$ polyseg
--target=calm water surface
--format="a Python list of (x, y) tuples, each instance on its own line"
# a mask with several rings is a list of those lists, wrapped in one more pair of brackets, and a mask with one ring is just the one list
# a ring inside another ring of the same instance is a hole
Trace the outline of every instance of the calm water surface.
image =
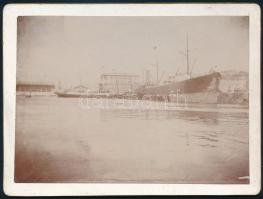
[(85, 108), (79, 105), (79, 99), (71, 99), (51, 97), (35, 97), (29, 98), (17, 97), (15, 173), (15, 182), (127, 182), (150, 183), (248, 183), (249, 169), (248, 158), (248, 109), (239, 108), (193, 107), (178, 110), (120, 109), (116, 108), (112, 109)]

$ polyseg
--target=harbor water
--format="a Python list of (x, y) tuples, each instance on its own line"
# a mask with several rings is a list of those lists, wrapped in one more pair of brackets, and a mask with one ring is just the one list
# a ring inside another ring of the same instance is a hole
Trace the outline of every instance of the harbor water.
[[(15, 153), (15, 182), (102, 182), (125, 183), (191, 183), (214, 184), (249, 183), (249, 137), (248, 108), (228, 106), (188, 105), (174, 108), (166, 105), (154, 106), (155, 108), (148, 107), (144, 105), (128, 107), (127, 103), (121, 107), (115, 106), (100, 107), (88, 106), (77, 98), (37, 97), (29, 97), (17, 96), (16, 112)], [(93, 102), (103, 102), (110, 99), (89, 99)]]

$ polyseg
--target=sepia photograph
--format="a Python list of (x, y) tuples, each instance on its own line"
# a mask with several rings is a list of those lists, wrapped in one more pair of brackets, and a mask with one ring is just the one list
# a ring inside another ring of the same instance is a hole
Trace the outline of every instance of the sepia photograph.
[[(16, 17), (16, 54), (13, 92), (14, 110), (14, 145), (13, 180), (15, 184), (49, 183), (64, 184), (104, 184), (171, 185), (175, 184), (186, 185), (251, 185), (251, 158), (252, 133), (259, 137), (260, 131), (251, 132), (250, 125), (258, 122), (260, 118), (251, 119), (251, 103), (255, 104), (260, 101), (259, 94), (260, 86), (254, 83), (251, 75), (251, 20), (249, 15), (171, 15), (106, 15), (49, 15), (41, 13), (32, 15), (21, 14)], [(258, 95), (251, 93), (252, 88), (256, 88)]]

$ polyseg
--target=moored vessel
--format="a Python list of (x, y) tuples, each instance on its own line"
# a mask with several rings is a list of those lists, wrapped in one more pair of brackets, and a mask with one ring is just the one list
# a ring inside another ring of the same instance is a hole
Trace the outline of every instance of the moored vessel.
[(145, 85), (139, 87), (136, 91), (137, 95), (139, 99), (144, 99), (146, 95), (150, 99), (164, 100), (180, 102), (203, 103), (218, 103), (218, 96), (220, 95), (219, 84), (221, 78), (221, 74), (213, 70), (208, 74), (203, 75), (195, 77), (192, 77), (192, 71), (190, 71), (189, 58), (188, 35), (187, 36), (187, 40), (186, 51), (185, 56), (186, 54), (186, 73), (179, 75), (176, 72), (176, 80), (166, 83), (162, 85), (159, 84), (160, 80), (158, 78), (158, 59), (156, 64), (157, 72), (157, 79), (155, 85), (149, 85), (145, 84)]
[(171, 101), (173, 100), (177, 101), (181, 101), (195, 103), (217, 103), (217, 99), (221, 92), (220, 93), (219, 86), (219, 82), (222, 75), (218, 72), (213, 72), (210, 74), (196, 77), (164, 85), (159, 85), (149, 86), (145, 85), (140, 87), (136, 90), (137, 96), (141, 99), (145, 96), (157, 96), (162, 99), (167, 98)]

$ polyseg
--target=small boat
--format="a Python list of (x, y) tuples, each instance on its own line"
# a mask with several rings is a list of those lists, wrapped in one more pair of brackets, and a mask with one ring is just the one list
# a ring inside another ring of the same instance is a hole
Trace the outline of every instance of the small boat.
[(75, 88), (63, 91), (56, 91), (55, 93), (58, 97), (69, 98), (106, 98), (110, 96), (110, 93), (106, 91), (92, 91), (88, 89), (87, 88), (82, 86), (77, 86), (79, 87), (75, 87)]
[(27, 93), (25, 95), (26, 98), (31, 98), (32, 97), (31, 92)]
[(71, 98), (88, 97), (88, 94), (84, 93), (70, 92), (55, 92), (55, 93), (58, 97)]

